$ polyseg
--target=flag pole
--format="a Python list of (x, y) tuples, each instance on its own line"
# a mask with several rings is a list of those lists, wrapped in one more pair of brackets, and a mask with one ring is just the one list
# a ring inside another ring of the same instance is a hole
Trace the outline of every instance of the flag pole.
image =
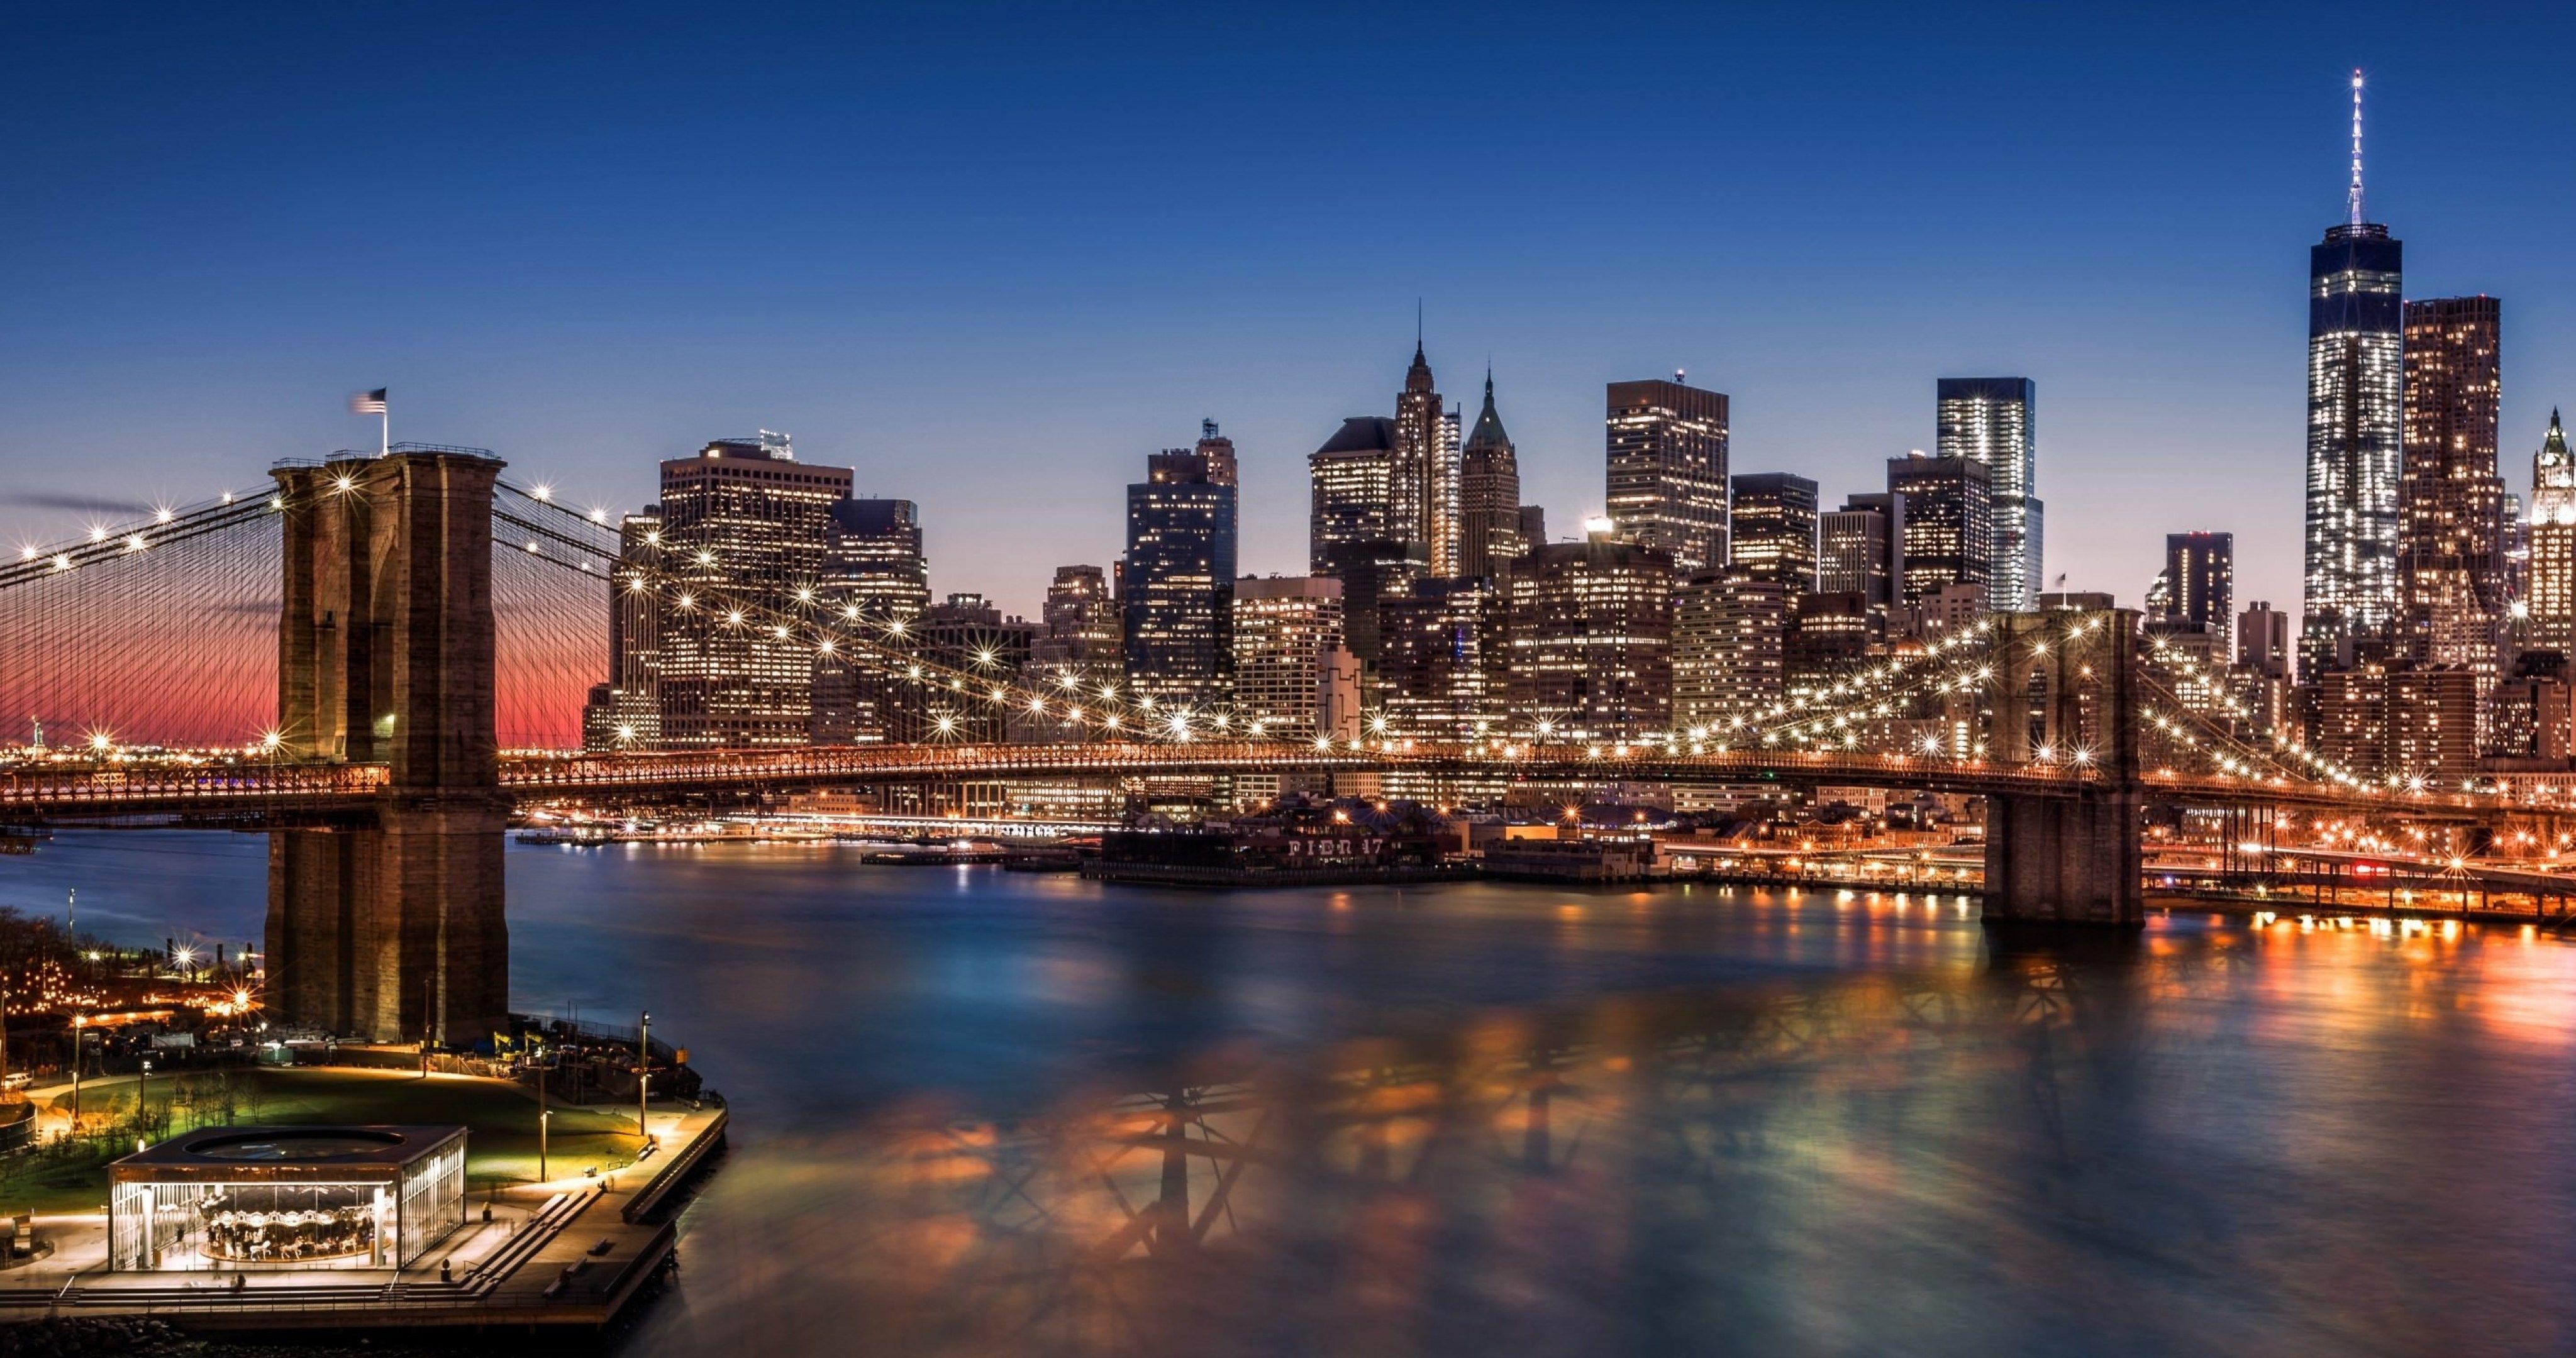
[(381, 441), (380, 456), (389, 456), (390, 448), (389, 425), (389, 399), (380, 404), (380, 431)]

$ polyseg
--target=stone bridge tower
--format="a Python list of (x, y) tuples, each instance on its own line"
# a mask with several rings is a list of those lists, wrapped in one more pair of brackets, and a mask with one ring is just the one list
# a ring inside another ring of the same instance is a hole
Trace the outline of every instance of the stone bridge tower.
[(2143, 926), (2141, 835), (2144, 805), (2136, 724), (2138, 612), (2118, 609), (2077, 614), (2063, 611), (1997, 614), (1987, 758), (1997, 762), (2049, 762), (2092, 769), (2094, 780), (2068, 793), (1990, 796), (1987, 801), (1984, 917), (1991, 922), (2023, 921)]
[(273, 473), (284, 501), (284, 572), (279, 667), (279, 728), (286, 757), (318, 762), (383, 763), (390, 776), (373, 809), (356, 824), (272, 833), (267, 937), (269, 1005), (286, 1018), (361, 1039), (471, 1045), (506, 1024), (508, 964), (502, 862), (507, 800), (497, 784), (495, 618), (491, 598), (491, 511), (500, 460), (480, 451), (399, 446), (386, 455), (280, 467)]

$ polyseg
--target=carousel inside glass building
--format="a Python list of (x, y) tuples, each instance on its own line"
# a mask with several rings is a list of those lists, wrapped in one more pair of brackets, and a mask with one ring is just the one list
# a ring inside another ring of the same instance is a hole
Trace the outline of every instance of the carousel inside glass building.
[(395, 1268), (411, 1264), (464, 1222), (465, 1128), (450, 1126), (207, 1129), (175, 1137), (111, 1165), (110, 1268), (117, 1270), (237, 1270), (267, 1268)]

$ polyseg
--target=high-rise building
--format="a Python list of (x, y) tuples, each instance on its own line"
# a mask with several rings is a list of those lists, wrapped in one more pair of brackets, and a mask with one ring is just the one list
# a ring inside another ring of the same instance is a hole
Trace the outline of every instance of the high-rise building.
[(1903, 499), (1901, 601), (1918, 605), (1945, 584), (1960, 583), (1992, 586), (1992, 541), (1990, 472), (1985, 464), (1965, 457), (1930, 457), (1917, 454), (1888, 461), (1889, 494)]
[(852, 470), (797, 462), (787, 436), (765, 432), (754, 438), (715, 440), (695, 456), (661, 463), (661, 568), (682, 590), (702, 597), (690, 608), (669, 601), (661, 617), (660, 742), (674, 748), (801, 744), (811, 740), (816, 654), (811, 642), (746, 622), (752, 611), (802, 609), (824, 580), (833, 532), (833, 507), (849, 498)]
[(1882, 493), (1850, 496), (1840, 510), (1820, 516), (1818, 592), (1859, 592), (1883, 620), (1901, 599), (1903, 586), (1904, 499), (1898, 495)]
[(1213, 482), (1207, 460), (1192, 450), (1169, 450), (1148, 457), (1148, 480), (1128, 486), (1127, 548), (1121, 574), (1125, 667), (1129, 689), (1140, 697), (1188, 708), (1207, 708), (1225, 700), (1231, 660), (1232, 589), (1236, 576), (1236, 487)]
[(2043, 582), (2043, 505), (2035, 493), (2035, 384), (2026, 377), (1937, 379), (1937, 456), (1966, 458), (1987, 467), (1992, 530), (1990, 606), (1999, 611), (2029, 611)]
[[(919, 655), (949, 669), (966, 672), (983, 691), (927, 688), (917, 700), (928, 726), (913, 739), (996, 741), (1010, 738), (1019, 711), (1006, 702), (993, 701), (990, 686), (1016, 687), (1029, 669), (1039, 626), (1019, 616), (1008, 617), (980, 592), (954, 592), (925, 610), (910, 628)], [(1040, 723), (1031, 736), (1053, 728), (1051, 723)]]
[(621, 519), (619, 559), (612, 572), (609, 624), (609, 672), (606, 684), (593, 687), (584, 711), (584, 742), (586, 750), (651, 749), (660, 745), (660, 687), (662, 599), (652, 589), (652, 574), (660, 568), (662, 523), (658, 504)]
[[(851, 499), (831, 507), (831, 544), (816, 593), (836, 628), (905, 652), (917, 648), (916, 624), (930, 605), (930, 588), (919, 513), (913, 501), (891, 499)], [(882, 651), (853, 649), (817, 660), (813, 738), (820, 743), (869, 743), (921, 739), (924, 689), (901, 673), (902, 665)]]
[(2388, 633), (2398, 610), (2403, 387), (2402, 247), (2385, 226), (2365, 221), (2360, 170), (2360, 74), (2353, 75), (2353, 156), (2347, 222), (2331, 227), (2310, 253), (2307, 471), (2304, 558), (2305, 611), (2300, 638), (2302, 679), (2309, 680)]
[(2419, 788), (2455, 789), (2475, 774), (2479, 748), (2476, 679), (2467, 669), (2449, 666), (2390, 666), (2374, 661), (2331, 670), (2321, 676), (2319, 744), (2328, 758), (2368, 777)]
[(1206, 463), (1211, 484), (1234, 487), (1239, 486), (1236, 450), (1232, 440), (1219, 432), (1219, 424), (1213, 419), (1203, 419), (1202, 436), (1193, 449)]
[(1520, 539), (1525, 552), (1544, 544), (1548, 541), (1544, 506), (1524, 504), (1519, 507)]
[(1498, 416), (1490, 371), (1485, 382), (1484, 405), (1462, 448), (1459, 460), (1459, 546), (1455, 574), (1462, 577), (1492, 578), (1513, 568), (1525, 550), (1516, 451)]
[(1237, 579), (1234, 586), (1232, 635), (1235, 719), (1269, 740), (1306, 740), (1319, 733), (1323, 687), (1321, 667), (1329, 654), (1341, 648), (1344, 613), (1341, 581), (1327, 576), (1278, 577)]
[(1103, 568), (1090, 565), (1067, 565), (1056, 568), (1042, 607), (1042, 630), (1033, 647), (1032, 668), (1048, 682), (1060, 688), (1069, 676), (1075, 688), (1096, 691), (1100, 684), (1122, 679), (1123, 641), (1114, 598)]
[(1470, 577), (1421, 579), (1406, 591), (1382, 599), (1378, 606), (1376, 683), (1377, 709), (1386, 719), (1389, 733), (1407, 737), (1464, 740), (1504, 731), (1508, 676), (1508, 582)]
[(2285, 611), (2277, 610), (2267, 601), (2255, 601), (2237, 616), (2236, 666), (2276, 679), (2288, 679), (2291, 675), (2290, 617)]
[(1509, 640), (1511, 712), (1522, 733), (1557, 739), (1625, 739), (1669, 728), (1672, 564), (1662, 551), (1617, 538), (1606, 526), (1583, 541), (1549, 544), (1532, 555), (1528, 569), (1514, 578)]
[(1405, 539), (1391, 512), (1398, 482), (1396, 421), (1383, 417), (1362, 416), (1347, 418), (1339, 429), (1309, 457), (1311, 503), (1310, 524), (1310, 569), (1320, 574), (1332, 570), (1333, 549), (1355, 543), (1372, 543), (1370, 551), (1384, 553), (1381, 544)]
[(1672, 652), (1673, 726), (1696, 734), (1721, 733), (1748, 721), (1784, 696), (1784, 646), (1791, 589), (1776, 578), (1758, 576), (1740, 568), (1696, 574), (1675, 591)]
[(1783, 684), (1792, 699), (1817, 695), (1867, 665), (1886, 638), (1885, 621), (1857, 591), (1813, 592), (1792, 597), (1783, 640)]
[(2533, 460), (2533, 490), (2529, 515), (2526, 607), (2529, 648), (2576, 656), (2576, 456), (2571, 454), (2557, 411), (2553, 409), (2549, 429)]
[(1813, 480), (1792, 474), (1775, 472), (1734, 475), (1729, 525), (1731, 565), (1753, 578), (1778, 581), (1792, 594), (1815, 590), (1818, 572), (1818, 486)]
[(2509, 604), (2504, 553), (2505, 489), (2498, 472), (2500, 306), (2496, 298), (2479, 296), (2410, 301), (2403, 308), (2403, 441), (2399, 575), (2402, 594), (2401, 652), (2417, 664), (2464, 667), (2477, 678), (2481, 700), (2502, 676)]
[(1669, 556), (1675, 571), (1685, 575), (1723, 565), (1728, 551), (1728, 399), (1724, 394), (1683, 385), (1678, 372), (1673, 379), (1610, 383), (1607, 388), (1607, 510), (1621, 537)]
[[(1336, 658), (1349, 656), (1341, 645), (1345, 614), (1340, 581), (1329, 576), (1275, 577), (1236, 580), (1233, 601), (1234, 714), (1241, 733), (1259, 739), (1303, 742), (1327, 732), (1327, 708)], [(1296, 784), (1276, 772), (1235, 776), (1232, 786), (1237, 802), (1247, 805), (1269, 804)]]
[(1455, 575), (1460, 541), (1457, 522), (1458, 472), (1451, 422), (1419, 341), (1398, 399), (1394, 428), (1394, 465), (1388, 514), (1389, 536), (1422, 544), (1434, 575)]
[(2166, 535), (2165, 564), (2148, 611), (2176, 621), (2208, 629), (2223, 642), (2233, 614), (2233, 534), (2224, 532), (2193, 532)]
[(1380, 602), (1403, 595), (1428, 575), (1428, 564), (1419, 543), (1381, 540), (1338, 543), (1326, 552), (1325, 565), (1315, 573), (1339, 579), (1343, 584), (1345, 645), (1364, 668), (1373, 671), (1380, 658), (1379, 640)]

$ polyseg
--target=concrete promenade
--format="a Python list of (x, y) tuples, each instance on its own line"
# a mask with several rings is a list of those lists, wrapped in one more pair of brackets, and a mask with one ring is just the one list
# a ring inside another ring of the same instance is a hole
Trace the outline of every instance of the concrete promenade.
[(676, 1230), (659, 1212), (723, 1144), (729, 1119), (725, 1109), (653, 1109), (650, 1128), (661, 1149), (639, 1164), (598, 1176), (511, 1187), (493, 1193), (488, 1222), (482, 1196), (469, 1202), (467, 1223), (411, 1269), (244, 1270), (238, 1273), (107, 1272), (104, 1218), (94, 1213), (39, 1218), (39, 1235), (56, 1243), (52, 1256), (0, 1273), (0, 1323), (45, 1316), (148, 1315), (192, 1331), (345, 1330), (436, 1327), (598, 1328), (615, 1319), (673, 1254)]

